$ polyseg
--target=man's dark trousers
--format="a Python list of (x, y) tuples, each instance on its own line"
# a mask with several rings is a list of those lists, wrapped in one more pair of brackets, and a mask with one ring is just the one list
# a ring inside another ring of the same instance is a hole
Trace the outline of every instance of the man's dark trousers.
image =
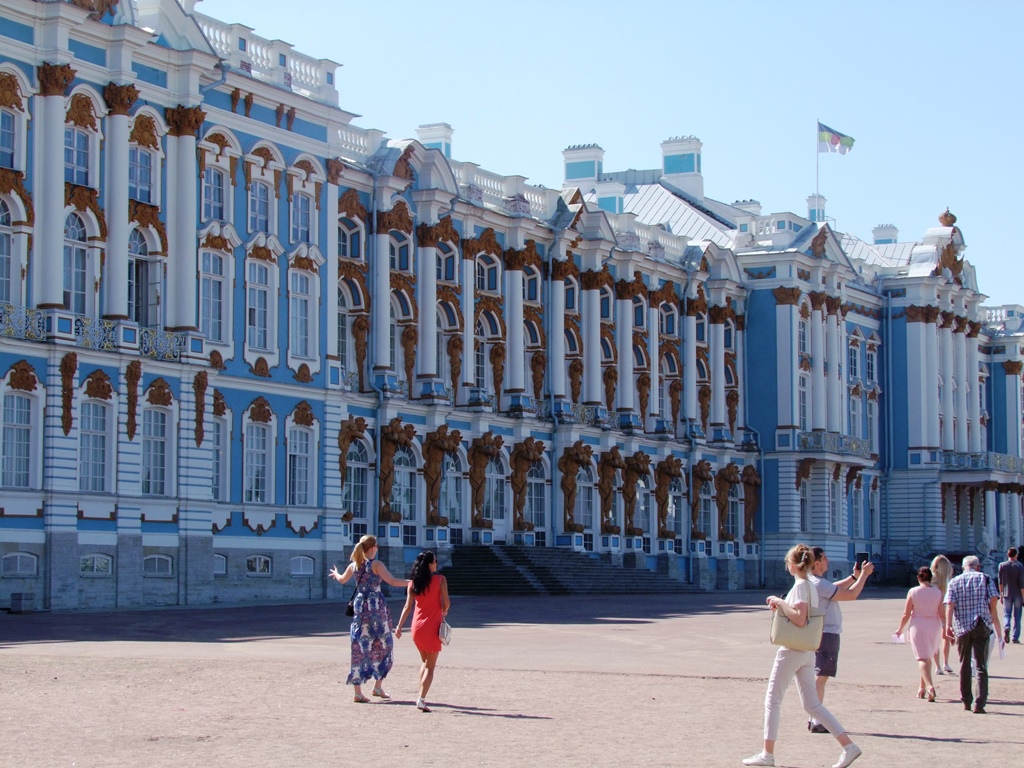
[(988, 690), (988, 678), (987, 665), (991, 632), (982, 619), (978, 619), (973, 629), (969, 632), (956, 638), (959, 656), (961, 662), (960, 673), (960, 680), (961, 700), (969, 708), (974, 700), (972, 687), (973, 681), (971, 666), (971, 660), (973, 656), (978, 678), (978, 688), (977, 707), (984, 709), (987, 702)]

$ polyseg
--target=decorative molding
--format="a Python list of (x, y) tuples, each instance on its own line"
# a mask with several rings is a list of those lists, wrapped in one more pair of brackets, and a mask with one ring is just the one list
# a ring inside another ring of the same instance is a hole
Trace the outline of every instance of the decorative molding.
[(20, 112), (25, 112), (23, 100), (18, 79), (12, 73), (0, 72), (0, 107), (4, 107), (16, 110)]
[(218, 389), (214, 389), (213, 396), (213, 414), (217, 417), (222, 417), (227, 413), (226, 401), (222, 392)]
[(200, 371), (195, 376), (193, 382), (193, 389), (195, 400), (195, 422), (194, 433), (195, 443), (197, 447), (201, 446), (205, 436), (204, 423), (205, 415), (206, 393), (208, 386), (208, 375), (206, 371)]
[(394, 459), (398, 448), (411, 448), (416, 434), (415, 427), (410, 424), (403, 425), (401, 417), (395, 417), (385, 427), (378, 427), (380, 433), (378, 465), (379, 483), (379, 506), (378, 520), (383, 523), (401, 521), (401, 514), (392, 510), (390, 504), (394, 480)]
[(126, 378), (127, 400), (127, 422), (126, 429), (129, 442), (133, 440), (137, 430), (138, 387), (142, 374), (141, 362), (137, 360), (128, 364), (125, 374)]
[(1024, 362), (1020, 361), (1012, 361), (1009, 360), (1003, 361), (1002, 365), (1005, 373), (1009, 376), (1017, 376), (1021, 374), (1022, 370), (1024, 370)]
[(719, 470), (715, 477), (714, 484), (719, 524), (718, 539), (722, 541), (735, 541), (735, 536), (728, 531), (729, 494), (733, 486), (741, 482), (740, 468), (733, 461)]
[(655, 466), (654, 477), (655, 475), (654, 494), (657, 510), (657, 538), (662, 539), (676, 539), (675, 531), (668, 527), (668, 517), (672, 483), (683, 478), (682, 461), (679, 457), (669, 455)]
[(292, 377), (296, 382), (303, 383), (312, 383), (313, 379), (309, 366), (305, 363), (302, 363)]
[(563, 493), (563, 530), (567, 533), (582, 533), (585, 527), (574, 520), (575, 503), (578, 491), (576, 478), (581, 467), (592, 464), (592, 448), (581, 440), (577, 440), (572, 446), (567, 446), (557, 463), (557, 467), (561, 474), (560, 486)]
[(252, 422), (267, 424), (271, 423), (273, 416), (272, 410), (267, 400), (261, 396), (253, 400), (249, 408), (249, 417)]
[(113, 393), (113, 389), (109, 375), (101, 370), (97, 369), (90, 374), (86, 379), (85, 393), (87, 397), (102, 400), (111, 400)]
[(312, 407), (308, 401), (304, 400), (297, 404), (292, 413), (292, 418), (294, 423), (305, 427), (312, 427), (315, 422), (315, 416)]
[(410, 236), (413, 234), (413, 220), (408, 207), (404, 200), (399, 199), (390, 211), (378, 212), (376, 234), (388, 234), (393, 230), (401, 232)]
[(268, 362), (263, 356), (257, 358), (254, 364), (250, 366), (250, 372), (254, 375), (265, 378), (270, 378), (271, 374)]
[[(339, 491), (344, 488), (347, 477), (347, 455), (352, 444), (355, 440), (364, 438), (367, 427), (367, 421), (362, 417), (354, 417), (350, 416), (339, 425), (338, 439), (340, 482)], [(347, 514), (351, 520), (351, 511), (347, 511)]]
[(475, 238), (463, 238), (462, 242), (463, 254), (463, 258), (475, 261), (478, 256), (482, 254), (488, 254), (499, 260), (503, 257), (504, 250), (498, 242), (493, 228), (488, 227), (484, 230)]
[(427, 505), (426, 523), (431, 526), (447, 526), (449, 522), (448, 518), (440, 515), (439, 506), (443, 475), (444, 456), (455, 456), (462, 441), (461, 432), (456, 429), (449, 433), (447, 424), (440, 424), (436, 430), (427, 434), (422, 444), (423, 466), (422, 472), (424, 477)]
[(147, 400), (151, 405), (164, 406), (171, 406), (173, 402), (173, 394), (167, 381), (161, 377), (157, 377), (151, 384), (147, 391)]
[(744, 487), (744, 543), (756, 543), (759, 539), (756, 532), (755, 522), (760, 503), (760, 489), (762, 481), (754, 465), (750, 463), (743, 468), (741, 476), (741, 481)]
[(0, 192), (5, 194), (16, 193), (21, 200), (26, 210), (26, 223), (31, 226), (35, 223), (33, 202), (31, 196), (26, 188), (24, 184), (24, 173), (5, 168), (0, 168)]
[(795, 306), (799, 304), (802, 294), (801, 288), (778, 287), (773, 290), (773, 294), (777, 305), (790, 305)]
[(350, 188), (343, 193), (338, 201), (338, 213), (352, 219), (357, 219), (364, 223), (368, 220), (369, 216), (367, 210), (360, 201), (359, 196), (356, 190)]
[(714, 476), (710, 462), (702, 459), (692, 467), (691, 476), (690, 504), (691, 524), (691, 539), (698, 540), (708, 539), (707, 532), (701, 531), (698, 526), (700, 510), (701, 489), (706, 482), (713, 482)]
[(104, 89), (104, 100), (111, 115), (118, 115), (127, 116), (141, 94), (134, 84), (120, 85), (110, 82)]
[(336, 186), (340, 184), (345, 167), (344, 163), (340, 159), (334, 158), (328, 158), (326, 162), (326, 170), (328, 183)]
[(40, 95), (44, 97), (55, 96), (65, 97), (67, 89), (78, 73), (69, 64), (57, 65), (45, 63), (37, 67), (37, 76), (39, 81)]
[(187, 107), (179, 105), (172, 108), (165, 108), (165, 120), (168, 126), (168, 135), (176, 137), (190, 136), (196, 137), (207, 115), (200, 107)]
[(23, 359), (15, 363), (9, 368), (8, 375), (9, 387), (14, 390), (30, 392), (37, 390), (38, 378), (32, 365)]
[(617, 300), (627, 300), (631, 301), (637, 297), (646, 297), (647, 293), (647, 288), (644, 283), (641, 271), (635, 271), (633, 280), (629, 281), (620, 279), (615, 284), (615, 294)]
[(61, 422), (63, 431), (66, 436), (70, 433), (73, 423), (74, 379), (77, 368), (77, 354), (72, 352), (64, 355), (60, 362), (62, 407)]
[(211, 367), (217, 370), (226, 370), (226, 366), (224, 362), (221, 352), (217, 350), (213, 350), (210, 354), (209, 359)]
[(155, 150), (159, 150), (160, 144), (156, 122), (150, 115), (144, 114), (138, 114), (133, 121), (129, 141), (139, 146), (146, 147)]
[[(129, 200), (129, 221), (133, 221), (142, 226), (149, 227), (156, 231), (160, 241), (161, 251), (159, 255), (165, 255), (169, 254), (168, 237), (164, 224), (159, 217), (159, 207), (135, 200)], [(230, 251), (229, 247), (222, 249)], [(212, 235), (207, 238), (208, 242)]]
[(525, 504), (527, 499), (528, 483), (528, 473), (535, 463), (540, 461), (545, 450), (544, 443), (528, 436), (526, 439), (514, 445), (509, 456), (509, 463), (511, 471), (509, 477), (509, 484), (513, 493), (512, 505), (513, 509), (513, 531), (529, 531), (534, 529), (534, 523), (525, 520)]
[(815, 464), (817, 460), (813, 458), (804, 458), (798, 463), (795, 480), (795, 486), (798, 492), (803, 481), (810, 478), (813, 465)]
[(91, 212), (98, 222), (101, 240), (107, 240), (107, 226), (103, 209), (99, 206), (98, 197), (98, 190), (65, 182), (65, 207), (71, 206), (81, 212)]

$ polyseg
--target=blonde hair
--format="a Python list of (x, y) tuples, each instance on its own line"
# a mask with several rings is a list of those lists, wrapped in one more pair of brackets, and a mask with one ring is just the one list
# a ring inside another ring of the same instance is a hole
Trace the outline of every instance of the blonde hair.
[(785, 559), (787, 564), (791, 564), (795, 565), (805, 574), (810, 570), (814, 562), (814, 557), (813, 550), (805, 544), (801, 543), (792, 547), (788, 552)]
[(945, 556), (940, 554), (933, 559), (930, 566), (933, 577), (932, 583), (939, 588), (944, 596), (946, 594), (948, 583), (952, 575), (953, 569), (952, 563)]
[(375, 536), (371, 535), (364, 535), (355, 546), (349, 560), (352, 560), (359, 568), (366, 562), (367, 558), (365, 552), (370, 549), (377, 546), (377, 540)]

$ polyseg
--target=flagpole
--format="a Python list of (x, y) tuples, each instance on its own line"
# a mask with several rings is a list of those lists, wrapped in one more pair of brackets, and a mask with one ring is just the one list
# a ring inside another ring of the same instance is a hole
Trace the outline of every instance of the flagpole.
[(816, 163), (816, 176), (815, 199), (815, 210), (817, 211), (819, 192), (819, 175), (820, 153), (817, 145), (819, 138), (817, 134), (820, 132), (818, 128), (820, 124), (820, 119), (816, 123), (815, 151)]

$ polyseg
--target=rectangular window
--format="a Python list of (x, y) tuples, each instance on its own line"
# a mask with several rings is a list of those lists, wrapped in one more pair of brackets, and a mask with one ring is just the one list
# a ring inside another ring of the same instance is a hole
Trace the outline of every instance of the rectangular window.
[(310, 481), (310, 432), (300, 429), (290, 429), (288, 439), (288, 461), (289, 505), (298, 506), (308, 506), (311, 502), (309, 489)]
[(867, 404), (867, 415), (866, 438), (869, 444), (870, 449), (872, 453), (877, 453), (877, 406), (875, 402), (869, 400)]
[(0, 167), (14, 169), (15, 147), (15, 122), (14, 115), (6, 111), (0, 110)]
[(799, 429), (802, 431), (808, 431), (808, 392), (807, 377), (803, 376), (799, 377), (798, 392), (798, 417)]
[(133, 145), (129, 151), (129, 197), (140, 202), (152, 203), (152, 154), (147, 150)]
[(357, 519), (366, 519), (368, 506), (368, 468), (364, 465), (351, 464), (353, 455), (349, 453), (349, 462), (346, 467), (346, 476), (345, 485), (342, 491), (342, 500), (341, 509), (352, 513), (353, 517)]
[(161, 263), (136, 258), (129, 260), (129, 280), (128, 293), (129, 317), (143, 328), (154, 328), (159, 326), (159, 298), (163, 267)]
[(872, 351), (868, 351), (866, 354), (866, 380), (869, 382), (874, 382), (876, 373), (876, 353)]
[(270, 229), (270, 189), (267, 184), (260, 182), (252, 183), (249, 199), (249, 231), (269, 233)]
[(84, 130), (72, 127), (65, 127), (65, 148), (64, 153), (65, 181), (80, 186), (87, 186), (89, 179), (89, 136)]
[(80, 490), (94, 492), (106, 492), (107, 406), (100, 403), (86, 401), (81, 404), (79, 426), (80, 434), (79, 463)]
[(244, 501), (248, 503), (268, 503), (269, 498), (268, 491), (269, 452), (268, 439), (268, 427), (251, 423), (246, 425), (245, 440), (244, 489)]
[(2, 460), (0, 464), (0, 485), (6, 488), (28, 488), (30, 484), (31, 408), (31, 400), (24, 395), (6, 394), (3, 399)]
[(291, 241), (296, 242), (311, 243), (311, 200), (308, 195), (300, 194), (294, 194), (292, 202), (292, 216)]
[(86, 248), (74, 245), (65, 244), (64, 249), (63, 278), (63, 292), (64, 306), (72, 312), (81, 315), (87, 315), (86, 275)]
[(868, 534), (869, 538), (876, 539), (880, 537), (880, 496), (878, 490), (871, 490), (869, 494), (869, 527)]
[(337, 351), (340, 367), (343, 372), (348, 372), (348, 315), (343, 311), (338, 313), (337, 334), (338, 347)]
[(829, 533), (841, 533), (841, 513), (842, 493), (840, 481), (831, 481), (830, 486), (829, 509)]
[(812, 526), (810, 500), (809, 497), (809, 485), (807, 481), (802, 481), (800, 485), (799, 500), (800, 522), (800, 531), (810, 531)]
[[(0, 230), (0, 302), (5, 303), (13, 302), (12, 267), (12, 240), (10, 232)], [(0, 214), (0, 227), (6, 223)], [(4, 209), (0, 209), (1, 215)]]
[(225, 177), (223, 172), (216, 168), (207, 168), (204, 175), (203, 184), (203, 220), (223, 220), (225, 211)]
[(859, 362), (858, 347), (854, 346), (850, 346), (848, 356), (848, 377), (852, 380), (859, 378)]
[(863, 519), (863, 498), (861, 489), (853, 488), (851, 491), (851, 536), (859, 538), (864, 536)]
[(304, 357), (310, 357), (310, 335), (309, 331), (311, 296), (310, 291), (310, 279), (308, 275), (296, 272), (291, 274), (290, 297), (289, 301), (290, 311), (290, 350), (293, 355)]
[(164, 411), (150, 410), (143, 411), (142, 474), (142, 486), (141, 491), (143, 495), (166, 495), (167, 449), (167, 415)]
[(224, 341), (224, 259), (219, 255), (203, 251), (202, 258), (202, 263), (200, 307), (200, 330), (210, 341)]
[(214, 501), (223, 500), (224, 463), (225, 433), (226, 429), (224, 422), (218, 419), (213, 422), (212, 429), (212, 479), (212, 497)]
[(850, 400), (849, 415), (850, 420), (848, 433), (852, 437), (858, 438), (861, 437), (861, 401), (860, 396), (851, 396)]
[(264, 350), (268, 348), (268, 314), (269, 292), (269, 270), (265, 265), (258, 263), (250, 263), (248, 271), (248, 341), (250, 347)]

